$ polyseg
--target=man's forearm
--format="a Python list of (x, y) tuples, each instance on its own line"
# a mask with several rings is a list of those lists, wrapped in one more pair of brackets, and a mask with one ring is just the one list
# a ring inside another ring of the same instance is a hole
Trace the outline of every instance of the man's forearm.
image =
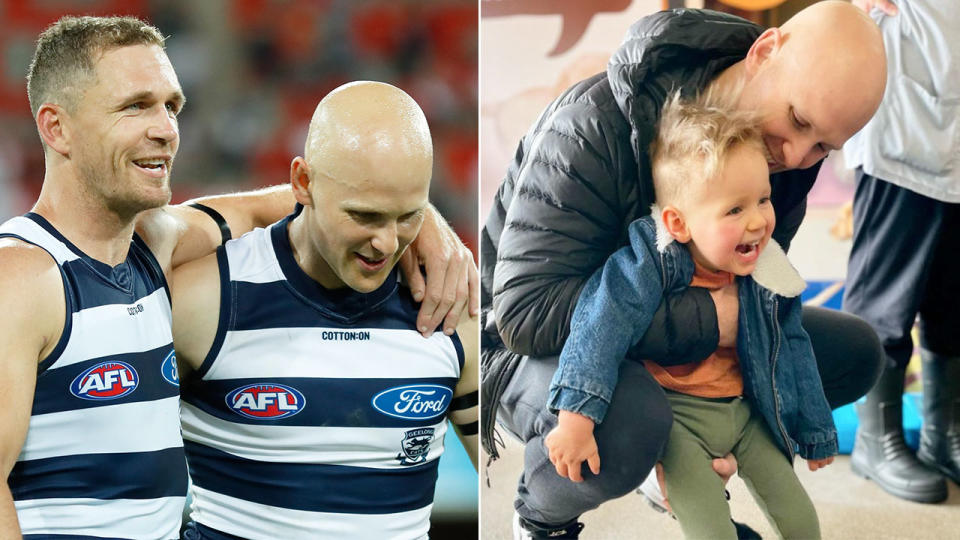
[(4, 483), (2, 488), (0, 488), (0, 540), (12, 540), (21, 538), (21, 533), (11, 492), (8, 485)]

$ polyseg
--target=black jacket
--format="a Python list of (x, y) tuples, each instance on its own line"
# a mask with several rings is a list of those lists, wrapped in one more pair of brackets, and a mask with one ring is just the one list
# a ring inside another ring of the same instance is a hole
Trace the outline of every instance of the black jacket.
[[(705, 10), (680, 9), (653, 14), (635, 23), (603, 72), (574, 85), (548, 106), (521, 141), (481, 235), (484, 395), (486, 405), (494, 405), (511, 372), (509, 364), (519, 361), (519, 355), (540, 356), (558, 355), (569, 332), (569, 322), (584, 283), (616, 249), (626, 244), (628, 223), (648, 214), (654, 198), (648, 151), (665, 98), (675, 88), (692, 97), (724, 69), (742, 59), (764, 29), (739, 17)], [(627, 356), (652, 359), (667, 365), (701, 360), (717, 349), (718, 331), (714, 304), (705, 290), (696, 288), (665, 301), (644, 339)], [(777, 219), (774, 237), (786, 250), (804, 215), (807, 194), (820, 170), (818, 166), (771, 175), (772, 197)], [(496, 410), (484, 414), (485, 432), (491, 429)]]

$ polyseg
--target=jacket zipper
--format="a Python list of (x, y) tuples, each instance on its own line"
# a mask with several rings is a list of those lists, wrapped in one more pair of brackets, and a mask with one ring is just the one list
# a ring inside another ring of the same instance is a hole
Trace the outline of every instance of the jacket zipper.
[(791, 441), (786, 432), (781, 420), (779, 404), (779, 396), (776, 389), (775, 372), (780, 345), (781, 333), (777, 317), (778, 309), (778, 299), (774, 296), (773, 307), (773, 312), (771, 317), (774, 329), (774, 347), (771, 365), (772, 365), (771, 374), (771, 383), (774, 399), (775, 414), (778, 427), (783, 438), (790, 457), (792, 463), (794, 459), (794, 450)]
[(511, 364), (518, 361), (510, 354), (500, 364), (500, 369), (495, 375), (493, 383), (494, 390), (492, 396), (493, 404), (487, 408), (486, 413), (481, 420), (483, 428), (482, 438), (488, 439), (489, 444), (489, 448), (484, 448), (489, 451), (489, 460), (487, 465), (500, 457), (499, 453), (496, 446), (496, 435), (495, 433), (497, 412), (500, 406), (499, 401), (507, 385), (510, 382), (515, 371), (516, 366)]

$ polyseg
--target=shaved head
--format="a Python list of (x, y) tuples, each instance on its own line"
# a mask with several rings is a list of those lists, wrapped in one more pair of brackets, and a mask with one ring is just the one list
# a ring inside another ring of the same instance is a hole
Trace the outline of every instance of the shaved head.
[(788, 169), (807, 168), (819, 162), (831, 150), (839, 148), (868, 122), (880, 105), (886, 85), (886, 58), (881, 33), (877, 25), (857, 7), (843, 1), (823, 1), (804, 9), (779, 28), (771, 28), (762, 33), (751, 47), (745, 59), (724, 72), (716, 81), (721, 86), (731, 86), (739, 80), (743, 85), (739, 107), (759, 113), (762, 120), (761, 129), (768, 155), (768, 164), (772, 172)]
[[(882, 100), (886, 83), (886, 62), (882, 35), (877, 25), (860, 9), (847, 2), (828, 1), (816, 3), (798, 13), (782, 26), (784, 40), (780, 58), (786, 64), (783, 69), (799, 73), (806, 73), (815, 77), (799, 77), (797, 83), (804, 83), (804, 90), (817, 96), (820, 105), (826, 109), (828, 115), (838, 122), (846, 122), (852, 129), (851, 135), (860, 129), (872, 117)], [(850, 99), (851, 88), (858, 88), (856, 99)]]
[(432, 171), (432, 142), (426, 118), (417, 103), (405, 92), (389, 84), (367, 81), (358, 81), (341, 86), (331, 92), (318, 104), (311, 121), (305, 147), (305, 160), (311, 169), (327, 177), (340, 180), (368, 176), (372, 169), (394, 166), (415, 167), (422, 172), (424, 168)]
[(295, 199), (305, 207), (289, 228), (291, 241), (299, 265), (325, 288), (349, 287), (360, 292), (371, 292), (382, 285), (407, 247), (419, 233), (428, 203), (433, 164), (432, 140), (426, 118), (417, 103), (402, 90), (385, 83), (362, 81), (344, 85), (334, 90), (319, 103), (311, 120), (303, 157), (296, 157), (291, 165), (291, 182)]

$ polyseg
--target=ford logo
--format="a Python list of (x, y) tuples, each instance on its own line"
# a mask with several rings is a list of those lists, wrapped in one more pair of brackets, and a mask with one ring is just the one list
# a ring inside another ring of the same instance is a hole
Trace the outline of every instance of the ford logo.
[(164, 380), (175, 386), (179, 386), (178, 368), (177, 366), (175, 353), (172, 349), (161, 364), (161, 374)]
[(453, 392), (449, 387), (433, 384), (418, 384), (391, 388), (377, 394), (372, 400), (373, 407), (380, 412), (387, 415), (408, 420), (422, 420), (441, 416), (447, 411)]

